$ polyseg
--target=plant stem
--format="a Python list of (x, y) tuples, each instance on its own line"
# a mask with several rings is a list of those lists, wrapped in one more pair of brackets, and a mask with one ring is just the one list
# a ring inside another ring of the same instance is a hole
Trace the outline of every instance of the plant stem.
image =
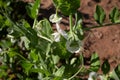
[(75, 77), (79, 72), (80, 74), (80, 71), (84, 68), (83, 64), (80, 69), (72, 76), (69, 78), (67, 79), (70, 80)]
[(72, 21), (72, 14), (70, 14), (69, 17), (69, 23), (70, 29), (70, 33), (72, 33), (72, 24), (73, 26)]
[(28, 60), (18, 53), (15, 55), (17, 55), (23, 59), (23, 60), (28, 61)]
[(56, 14), (58, 17), (58, 6), (56, 9)]
[(91, 28), (85, 28), (82, 30), (88, 31), (95, 28), (100, 28), (104, 26), (105, 27), (111, 26), (114, 25), (120, 24), (120, 22), (118, 23), (110, 23), (102, 25), (90, 27)]
[(52, 40), (44, 36), (40, 35), (37, 36), (45, 40), (46, 40), (51, 43), (54, 42)]
[(34, 19), (33, 28), (35, 28), (37, 20), (36, 18)]

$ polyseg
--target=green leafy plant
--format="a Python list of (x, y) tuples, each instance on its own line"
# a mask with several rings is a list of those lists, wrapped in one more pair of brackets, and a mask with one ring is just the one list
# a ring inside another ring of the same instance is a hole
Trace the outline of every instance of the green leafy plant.
[[(82, 18), (81, 14), (77, 12), (77, 10), (80, 6), (80, 0), (53, 0), (54, 4), (56, 8), (56, 13), (51, 15), (48, 21), (48, 19), (37, 20), (38, 16), (40, 4), (41, 0), (35, 0), (34, 3), (26, 4), (26, 10), (29, 17), (35, 21), (31, 24), (25, 19), (17, 18), (21, 20), (13, 20), (16, 19), (11, 16), (12, 12), (12, 9), (11, 4), (15, 1), (11, 0), (7, 2), (7, 0), (3, 1), (4, 0), (0, 1), (0, 31), (2, 34), (0, 34), (0, 40), (1, 38), (0, 45), (0, 70), (1, 74), (0, 75), (0, 79), (7, 80), (15, 80), (13, 79), (20, 80), (79, 80), (80, 78), (76, 76), (83, 76), (87, 74), (90, 74), (88, 80), (92, 78), (96, 79), (99, 77), (104, 80), (108, 80), (112, 78), (117, 80), (120, 78), (119, 75), (120, 70), (119, 69), (119, 64), (111, 73), (110, 70), (110, 65), (108, 61), (106, 59), (105, 61), (102, 65), (102, 70), (103, 74), (97, 74), (97, 72), (100, 68), (100, 62), (99, 57), (97, 53), (93, 53), (91, 56), (90, 64), (90, 68), (86, 68), (84, 64), (84, 57), (82, 54), (83, 47), (84, 31), (88, 30), (92, 29), (90, 28), (83, 29), (82, 24)], [(105, 17), (106, 16), (104, 11), (101, 7), (97, 5), (94, 17), (97, 22), (101, 27), (104, 23)], [(58, 13), (59, 10), (63, 15), (68, 16), (69, 16), (69, 22), (70, 30), (66, 31), (61, 29), (60, 24), (62, 18)], [(110, 16), (110, 18), (112, 23), (119, 23), (119, 11), (116, 7), (111, 11)], [(54, 23), (56, 27), (56, 31), (53, 30), (51, 25), (50, 22)], [(73, 24), (73, 16), (75, 16), (75, 21)], [(79, 56), (75, 56), (75, 54), (79, 54)], [(22, 17), (24, 15), (18, 15)], [(3, 32), (7, 32), (5, 33), (3, 34)], [(97, 27), (92, 27), (95, 28)]]

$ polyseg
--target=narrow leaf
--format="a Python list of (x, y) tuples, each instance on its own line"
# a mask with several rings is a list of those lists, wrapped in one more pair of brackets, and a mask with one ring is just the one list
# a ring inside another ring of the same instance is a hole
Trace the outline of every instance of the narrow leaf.
[(91, 57), (91, 62), (90, 69), (93, 71), (98, 71), (98, 70), (100, 67), (100, 62), (99, 57), (97, 53), (93, 53)]
[(57, 76), (61, 77), (63, 75), (65, 68), (66, 67), (62, 66), (55, 72), (55, 76)]
[(101, 69), (102, 67), (103, 74), (107, 74), (110, 70), (110, 65), (108, 61), (109, 60), (105, 60), (103, 63)]
[(40, 1), (42, 0), (36, 0), (32, 6), (32, 4), (27, 6), (26, 7), (27, 12), (29, 16), (33, 19), (35, 19), (37, 17), (39, 8), (40, 6)]

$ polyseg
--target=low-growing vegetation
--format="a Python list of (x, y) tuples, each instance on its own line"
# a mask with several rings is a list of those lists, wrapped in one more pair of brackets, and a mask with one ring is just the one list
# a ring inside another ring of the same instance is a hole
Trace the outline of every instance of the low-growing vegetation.
[[(24, 3), (18, 0), (1, 0), (0, 3), (0, 79), (3, 80), (82, 80), (82, 76), (84, 76), (89, 75), (88, 80), (95, 80), (99, 79), (104, 80), (119, 80), (120, 78), (120, 65), (113, 69), (115, 70), (110, 71), (110, 65), (108, 61), (109, 60), (105, 60), (101, 66), (101, 63), (98, 55), (96, 52), (91, 55), (91, 58), (89, 68), (86, 68), (84, 64), (84, 57), (82, 53), (84, 42), (84, 32), (88, 30), (114, 24), (119, 24), (120, 22), (120, 12), (118, 8), (116, 7), (110, 12), (109, 17), (111, 23), (107, 24), (105, 23), (104, 25), (104, 21), (106, 16), (104, 9), (101, 6), (97, 5), (96, 8), (94, 15), (94, 18), (98, 24), (98, 26), (94, 26), (89, 28), (83, 28), (82, 23), (82, 14), (77, 11), (77, 10), (80, 6), (80, 0), (53, 0), (53, 3), (56, 9), (56, 12), (49, 17), (49, 19), (45, 19), (39, 20), (38, 18), (39, 16), (40, 0), (36, 0), (32, 3)], [(69, 30), (65, 30), (61, 29), (60, 25), (62, 18), (61, 14), (62, 15), (69, 17), (69, 25), (70, 29)], [(17, 6), (24, 6), (26, 13), (27, 14), (23, 15), (24, 11), (14, 11)], [(97, 71), (101, 68), (103, 74), (98, 74)], [(56, 28), (56, 30), (52, 30), (52, 24), (55, 24)], [(75, 20), (73, 22), (73, 16)]]

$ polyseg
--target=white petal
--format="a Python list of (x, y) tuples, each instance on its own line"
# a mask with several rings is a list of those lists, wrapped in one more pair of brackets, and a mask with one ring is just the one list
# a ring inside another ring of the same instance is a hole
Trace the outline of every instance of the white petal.
[(98, 75), (96, 72), (91, 72), (90, 71), (89, 76), (88, 80), (90, 78), (94, 80), (95, 79), (96, 80)]
[(89, 77), (88, 80), (93, 80), (93, 78)]
[(63, 18), (56, 15), (57, 14), (52, 14), (49, 19), (52, 23), (59, 23), (62, 19)]
[(60, 33), (56, 32), (52, 34), (54, 37), (54, 41), (56, 42), (60, 42)]
[(66, 32), (60, 28), (59, 23), (56, 23), (56, 28), (59, 33), (66, 39), (68, 38), (68, 36)]

